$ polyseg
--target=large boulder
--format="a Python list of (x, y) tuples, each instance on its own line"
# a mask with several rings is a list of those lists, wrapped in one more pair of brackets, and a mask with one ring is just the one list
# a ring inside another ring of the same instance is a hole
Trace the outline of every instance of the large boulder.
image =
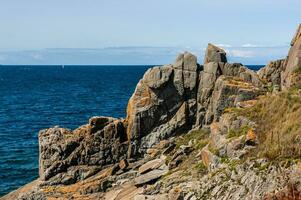
[(209, 43), (207, 47), (205, 55), (204, 64), (211, 63), (209, 62), (214, 62), (219, 63), (217, 62), (222, 62), (226, 63), (227, 62), (226, 53), (224, 50), (210, 43)]
[(198, 79), (198, 74), (200, 67), (195, 56), (187, 52), (184, 53), (177, 56), (175, 64), (152, 68), (147, 71), (136, 87), (135, 91), (129, 101), (127, 109), (127, 116), (126, 120), (127, 126), (127, 135), (131, 143), (129, 151), (129, 156), (137, 155), (157, 143), (161, 140), (169, 137), (182, 129), (189, 128), (191, 127), (195, 120), (196, 102)]
[(196, 122), (195, 126), (199, 126), (209, 125), (213, 122), (218, 120), (221, 114), (226, 107), (235, 106), (240, 102), (252, 99), (259, 95), (263, 85), (257, 74), (253, 71), (242, 65), (243, 64), (236, 63), (230, 64), (232, 63), (215, 62), (211, 62), (203, 65), (204, 70), (200, 72), (199, 79), (200, 80), (198, 88)]
[(282, 59), (278, 60), (269, 62), (266, 66), (260, 69), (257, 73), (260, 79), (262, 80), (266, 83), (271, 83), (271, 85), (281, 85), (281, 73), (284, 69), (285, 59)]
[(122, 120), (108, 117), (94, 117), (89, 120), (89, 124), (80, 127), (73, 131), (57, 127), (47, 129), (39, 132), (39, 171), (40, 179), (46, 181), (52, 178), (51, 181), (60, 184), (66, 184), (75, 182), (81, 179), (94, 174), (101, 169), (102, 166), (118, 162), (120, 159), (125, 158), (125, 154), (127, 150), (127, 139), (124, 125)]
[(241, 102), (253, 99), (260, 95), (260, 88), (256, 87), (250, 83), (244, 81), (238, 77), (227, 77), (223, 75), (218, 78), (215, 84), (214, 91), (213, 89), (211, 100), (208, 106), (206, 111), (205, 122), (206, 124), (210, 124), (215, 121), (219, 121), (220, 116), (221, 116), (226, 108), (232, 107), (236, 107)]

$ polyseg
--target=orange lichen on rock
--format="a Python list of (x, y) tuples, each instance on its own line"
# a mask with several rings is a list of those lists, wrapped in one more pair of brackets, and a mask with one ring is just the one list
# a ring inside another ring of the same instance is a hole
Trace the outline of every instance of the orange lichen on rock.
[(246, 142), (249, 143), (255, 144), (257, 140), (257, 136), (254, 130), (255, 129), (250, 128), (247, 132), (246, 138)]
[(144, 108), (149, 106), (152, 105), (152, 93), (150, 88), (142, 81), (141, 80), (138, 84), (134, 93), (130, 99), (128, 103), (127, 110), (127, 116), (125, 122), (127, 125), (127, 137), (129, 141), (131, 137), (131, 131), (133, 127), (134, 121), (136, 116), (134, 115), (136, 114), (138, 109), (140, 108)]

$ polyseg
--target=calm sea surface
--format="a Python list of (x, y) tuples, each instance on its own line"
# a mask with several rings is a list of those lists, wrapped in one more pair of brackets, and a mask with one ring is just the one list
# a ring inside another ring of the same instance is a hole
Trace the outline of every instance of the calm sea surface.
[[(118, 117), (124, 117), (127, 102), (134, 90), (137, 83), (144, 73), (150, 66), (65, 66), (63, 69), (62, 66), (0, 66), (0, 197), (5, 194), (37, 178), (38, 176), (38, 131), (56, 125), (72, 129), (87, 123), (87, 121), (90, 117), (98, 115)], [(257, 69), (262, 66), (249, 66), (253, 69)]]

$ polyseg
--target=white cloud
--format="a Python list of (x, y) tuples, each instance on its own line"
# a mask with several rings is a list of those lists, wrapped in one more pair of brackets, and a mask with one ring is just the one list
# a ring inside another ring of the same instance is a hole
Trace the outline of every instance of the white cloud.
[(229, 53), (229, 55), (233, 57), (246, 58), (251, 58), (255, 56), (255, 53), (253, 51), (245, 50), (230, 50)]
[(223, 48), (224, 46), (224, 48), (228, 48), (232, 47), (232, 45), (226, 44), (217, 44), (216, 46)]
[(243, 43), (242, 47), (247, 48), (253, 48), (262, 47), (262, 46), (248, 43), (244, 44)]
[[(188, 46), (158, 47), (149, 47), (146, 46), (142, 47), (120, 47), (97, 49), (52, 49), (8, 51), (0, 51), (0, 64), (118, 64), (129, 64), (127, 65), (136, 64), (154, 64), (159, 65), (168, 63), (172, 63), (178, 54), (187, 51), (191, 52), (197, 56), (200, 64), (202, 64), (206, 48), (203, 46), (193, 46), (188, 49)], [(269, 61), (279, 59), (285, 57), (288, 51), (288, 46), (262, 47), (258, 48), (235, 46), (225, 48), (229, 62), (240, 62), (246, 64), (264, 64)]]

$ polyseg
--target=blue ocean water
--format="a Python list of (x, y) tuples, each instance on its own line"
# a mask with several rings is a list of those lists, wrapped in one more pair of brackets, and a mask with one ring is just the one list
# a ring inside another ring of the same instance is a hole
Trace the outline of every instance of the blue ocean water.
[[(139, 80), (150, 66), (65, 66), (63, 69), (62, 66), (0, 66), (0, 197), (5, 194), (37, 178), (38, 176), (38, 131), (56, 125), (72, 129), (87, 123), (87, 121), (90, 117), (98, 115), (118, 117), (124, 117), (127, 103)], [(253, 69), (257, 69), (262, 66), (248, 66)]]

